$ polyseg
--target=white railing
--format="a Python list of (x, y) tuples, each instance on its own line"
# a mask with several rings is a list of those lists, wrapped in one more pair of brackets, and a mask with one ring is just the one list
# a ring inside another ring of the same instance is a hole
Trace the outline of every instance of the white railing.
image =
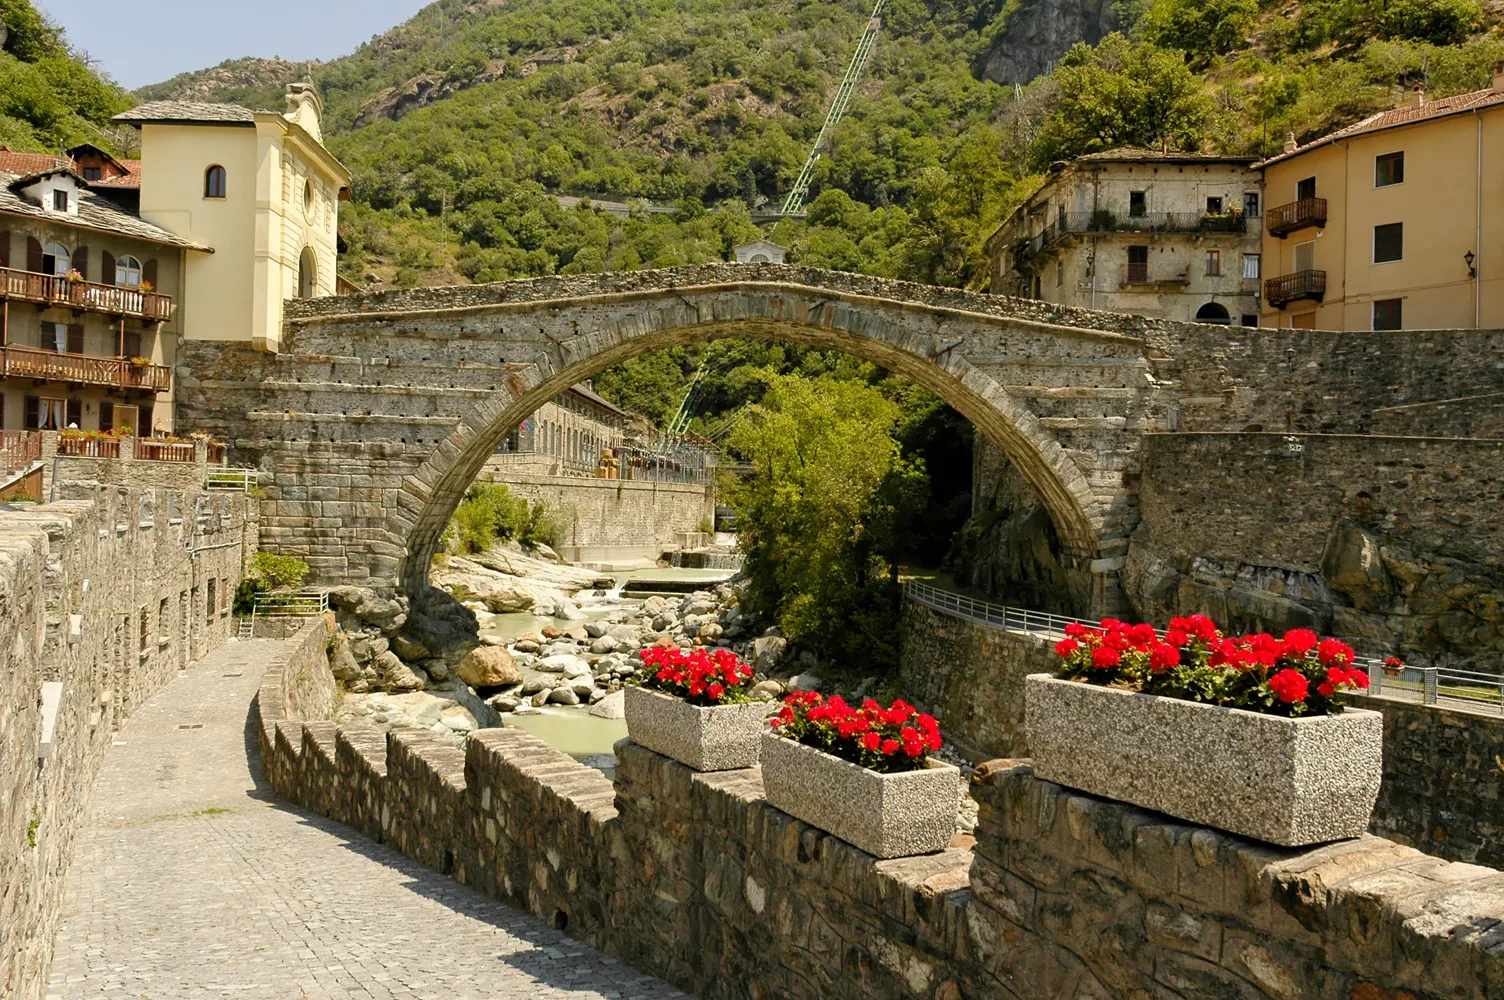
[[(1370, 680), (1369, 695), (1441, 707), (1504, 713), (1504, 675), (1449, 667), (1403, 666), (1398, 674), (1387, 674), (1382, 659), (1359, 656), (1353, 664), (1367, 671)], [(1076, 623), (1097, 627), (1098, 622), (993, 603), (946, 591), (915, 581), (904, 583), (904, 597), (952, 616), (1001, 630), (1017, 632), (1051, 640), (1063, 638), (1065, 625)]]
[(258, 485), (258, 470), (242, 468), (214, 469), (206, 474), (205, 489), (211, 491), (248, 493), (250, 489)]
[(328, 611), (328, 594), (321, 591), (305, 590), (293, 593), (268, 593), (256, 595), (253, 601), (253, 618), (315, 617)]

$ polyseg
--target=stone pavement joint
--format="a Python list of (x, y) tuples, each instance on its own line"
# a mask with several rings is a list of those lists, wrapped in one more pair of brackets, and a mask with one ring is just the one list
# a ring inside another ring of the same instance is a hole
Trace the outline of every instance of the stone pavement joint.
[(569, 938), (534, 918), (497, 902), (330, 821), (275, 800), (261, 775), (247, 712), (276, 641), (231, 643), (184, 672), (140, 709), (118, 737), (94, 789), (90, 824), (80, 837), (71, 871), (48, 994), (49, 1000), (104, 997), (161, 1000), (216, 997), (292, 1000), (523, 998), (530, 1000), (666, 1000), (687, 995)]

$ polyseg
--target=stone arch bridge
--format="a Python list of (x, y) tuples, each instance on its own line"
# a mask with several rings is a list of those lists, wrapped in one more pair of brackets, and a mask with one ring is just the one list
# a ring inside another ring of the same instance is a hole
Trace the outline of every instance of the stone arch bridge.
[(306, 558), (320, 584), (421, 588), (447, 519), (490, 454), (527, 415), (562, 390), (614, 364), (658, 348), (724, 337), (768, 337), (840, 351), (874, 362), (927, 387), (964, 415), (1001, 448), (1052, 516), (1073, 593), (1084, 610), (1112, 603), (1117, 569), (1137, 519), (1135, 488), (1141, 435), (1163, 426), (1172, 405), (1153, 376), (1142, 330), (1153, 321), (975, 293), (784, 265), (717, 264), (621, 274), (550, 278), (461, 287), (393, 291), (289, 302), (280, 354), (231, 343), (185, 342), (179, 353), (179, 423), (225, 436), (236, 462), (258, 466), (266, 493), (261, 522), (262, 547)]

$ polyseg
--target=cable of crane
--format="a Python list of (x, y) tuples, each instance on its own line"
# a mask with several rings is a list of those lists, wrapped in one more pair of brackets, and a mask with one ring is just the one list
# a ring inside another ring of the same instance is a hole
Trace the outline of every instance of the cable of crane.
[(880, 19), (887, 0), (876, 0), (872, 13), (848, 65), (844, 78), (837, 89), (825, 121), (813, 147), (782, 209), (783, 216), (797, 214), (802, 207), (812, 180), (814, 167), (824, 153), (835, 130), (846, 114), (857, 83), (865, 68), (881, 27)]

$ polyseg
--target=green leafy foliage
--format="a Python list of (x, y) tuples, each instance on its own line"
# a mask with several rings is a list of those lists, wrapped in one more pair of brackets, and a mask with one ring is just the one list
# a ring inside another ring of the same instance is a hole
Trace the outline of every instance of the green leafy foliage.
[(1256, 23), (1259, 11), (1258, 0), (1155, 0), (1138, 21), (1139, 32), (1144, 39), (1162, 47), (1181, 51), (1193, 59), (1202, 62), (1240, 47)]
[(21, 151), (54, 151), (85, 140), (107, 148), (113, 143), (101, 129), (109, 124), (110, 117), (130, 107), (130, 100), (120, 88), (99, 76), (66, 48), (63, 34), (27, 0), (0, 0), (0, 20), (9, 32), (0, 54), (0, 143)]
[(306, 562), (298, 557), (279, 555), (267, 552), (257, 552), (250, 560), (248, 566), (248, 577), (266, 582), (272, 588), (289, 588), (301, 586), (311, 569)]
[(477, 482), (472, 485), (456, 509), (446, 530), (446, 540), (449, 547), (462, 553), (483, 552), (498, 541), (515, 540), (525, 545), (557, 545), (562, 539), (564, 526), (553, 511), (541, 503), (530, 504), (526, 499), (512, 494), (504, 485), (487, 482)]
[(904, 457), (897, 434), (904, 411), (872, 386), (849, 380), (770, 375), (764, 400), (732, 434), (732, 447), (753, 460), (753, 475), (727, 481), (725, 501), (737, 511), (749, 582), (748, 607), (777, 621), (789, 639), (839, 664), (881, 672), (896, 664), (897, 563), (909, 528), (925, 507), (929, 481), (922, 461)]

